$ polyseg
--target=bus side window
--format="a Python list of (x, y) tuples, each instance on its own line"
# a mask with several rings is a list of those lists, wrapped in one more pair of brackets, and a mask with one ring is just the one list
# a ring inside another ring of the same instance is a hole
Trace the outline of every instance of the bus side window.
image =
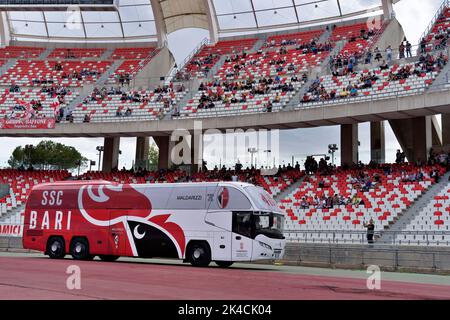
[(252, 233), (252, 220), (251, 222), (252, 213), (250, 212), (233, 212), (232, 229), (233, 232), (242, 235), (246, 237), (250, 237), (251, 239)]

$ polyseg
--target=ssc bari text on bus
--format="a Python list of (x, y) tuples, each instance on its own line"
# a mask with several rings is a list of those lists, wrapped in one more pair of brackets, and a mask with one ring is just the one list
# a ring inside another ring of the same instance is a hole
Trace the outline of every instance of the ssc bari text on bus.
[(202, 183), (125, 185), (102, 181), (74, 181), (39, 185), (33, 188), (26, 205), (23, 235), (23, 247), (44, 252), (52, 258), (62, 258), (69, 253), (74, 259), (88, 260), (98, 255), (102, 260), (112, 261), (122, 256), (150, 258), (157, 257), (178, 258), (197, 266), (207, 266), (213, 260), (220, 266), (229, 266), (235, 261), (252, 261), (264, 259), (281, 259), (284, 253), (285, 240), (283, 234), (284, 217), (273, 198), (262, 188), (243, 183)]

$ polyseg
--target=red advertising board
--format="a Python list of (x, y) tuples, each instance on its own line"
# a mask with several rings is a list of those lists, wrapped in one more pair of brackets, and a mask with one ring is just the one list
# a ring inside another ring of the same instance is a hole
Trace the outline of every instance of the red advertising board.
[(55, 118), (36, 118), (34, 119), (0, 119), (0, 129), (55, 129)]
[(20, 237), (22, 236), (22, 232), (23, 230), (22, 225), (1, 224), (0, 224), (0, 236), (7, 236)]

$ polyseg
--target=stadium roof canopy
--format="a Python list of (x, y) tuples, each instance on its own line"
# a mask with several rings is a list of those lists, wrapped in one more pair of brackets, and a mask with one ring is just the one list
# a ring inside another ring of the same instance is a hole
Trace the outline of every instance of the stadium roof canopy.
[(379, 14), (388, 3), (395, 3), (400, 0), (115, 0), (116, 10), (99, 10), (93, 11), (72, 9), (65, 11), (54, 11), (43, 7), (39, 9), (15, 10), (2, 12), (3, 22), (8, 29), (11, 39), (23, 40), (28, 39), (58, 41), (81, 41), (154, 40), (165, 41), (166, 35), (183, 28), (194, 27), (208, 29), (214, 41), (220, 35), (262, 32), (269, 30), (292, 28), (336, 21), (368, 15)]

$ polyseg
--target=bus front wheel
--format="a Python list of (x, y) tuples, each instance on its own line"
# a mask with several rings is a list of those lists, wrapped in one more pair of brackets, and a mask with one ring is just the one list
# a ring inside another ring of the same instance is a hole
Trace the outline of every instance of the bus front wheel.
[(190, 263), (194, 266), (197, 267), (206, 267), (210, 264), (211, 260), (211, 253), (208, 245), (203, 242), (197, 242), (190, 245), (189, 244), (188, 254)]
[(60, 237), (53, 237), (48, 240), (47, 247), (47, 253), (51, 259), (63, 259), (66, 253), (65, 250), (65, 245), (64, 240)]
[(74, 260), (92, 260), (93, 256), (89, 254), (89, 244), (87, 240), (83, 238), (76, 238), (72, 240), (70, 248), (70, 252)]
[(226, 268), (230, 267), (233, 263), (232, 261), (215, 261), (215, 262), (218, 266), (222, 268)]
[(116, 261), (119, 257), (120, 256), (108, 255), (100, 255), (99, 258), (103, 261), (108, 262), (112, 262)]

